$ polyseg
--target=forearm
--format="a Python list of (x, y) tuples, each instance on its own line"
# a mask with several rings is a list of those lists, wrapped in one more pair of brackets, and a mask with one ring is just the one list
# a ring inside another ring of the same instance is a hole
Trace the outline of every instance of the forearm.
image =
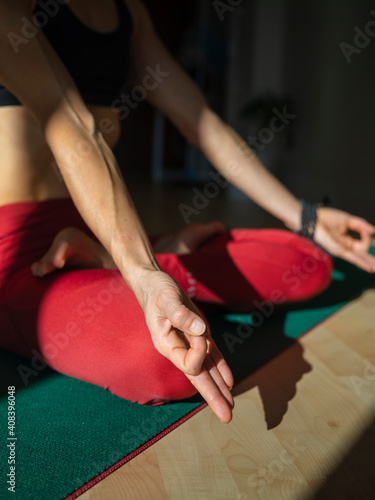
[(299, 229), (301, 209), (299, 202), (286, 187), (265, 168), (245, 142), (233, 129), (223, 123), (221, 119), (209, 110), (204, 112), (201, 120), (199, 133), (198, 146), (212, 164), (228, 181), (242, 191), (260, 206), (279, 219), (289, 228), (295, 230)]
[(78, 210), (87, 224), (109, 253), (128, 284), (134, 289), (138, 273), (146, 269), (160, 269), (155, 258), (151, 245), (134, 206), (114, 156), (100, 133), (83, 126), (74, 120), (59, 120), (49, 123), (45, 130), (45, 136), (60, 169), (67, 187)]

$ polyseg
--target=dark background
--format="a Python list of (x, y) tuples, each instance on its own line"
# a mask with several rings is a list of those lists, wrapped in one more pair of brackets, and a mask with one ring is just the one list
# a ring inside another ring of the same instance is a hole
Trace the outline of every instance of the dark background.
[[(364, 217), (375, 223), (373, 196), (374, 176), (375, 98), (375, 2), (363, 0), (340, 1), (334, 0), (307, 2), (287, 0), (244, 0), (240, 5), (220, 13), (212, 0), (177, 2), (170, 0), (145, 0), (160, 36), (173, 54), (200, 85), (214, 110), (245, 138), (250, 134), (255, 135), (271, 119), (270, 110), (276, 104), (279, 110), (284, 106), (297, 117), (284, 133), (276, 137), (260, 154), (260, 159), (298, 197), (317, 202), (327, 194), (335, 206)], [(157, 184), (151, 171), (156, 148), (153, 142), (154, 111), (145, 101), (123, 121), (123, 136), (116, 153), (131, 190), (132, 183)], [(181, 182), (187, 186), (203, 186), (208, 166), (196, 161), (196, 177), (186, 174), (187, 145), (177, 132), (167, 125), (164, 152), (165, 177), (160, 183), (168, 189), (181, 189)], [(240, 204), (247, 213), (248, 226), (275, 225), (275, 220), (266, 217), (264, 213), (235, 189), (227, 189), (221, 194), (229, 203)], [(363, 30), (371, 19), (373, 36), (359, 54), (353, 53), (349, 65), (340, 47), (342, 41), (354, 46), (355, 26)], [(172, 182), (170, 177), (179, 179), (178, 184)], [(142, 199), (136, 196), (136, 204), (142, 203)]]

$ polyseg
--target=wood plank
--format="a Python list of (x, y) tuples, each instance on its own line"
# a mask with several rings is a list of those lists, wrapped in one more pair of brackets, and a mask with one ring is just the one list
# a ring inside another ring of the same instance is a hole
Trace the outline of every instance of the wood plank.
[(375, 476), (372, 470), (375, 456), (375, 290), (371, 289), (297, 341), (285, 351), (238, 384), (234, 391), (236, 403), (233, 420), (229, 425), (221, 424), (208, 407), (80, 497), (84, 500), (125, 499), (239, 500), (267, 499), (283, 500), (360, 498), (364, 500), (373, 498)]

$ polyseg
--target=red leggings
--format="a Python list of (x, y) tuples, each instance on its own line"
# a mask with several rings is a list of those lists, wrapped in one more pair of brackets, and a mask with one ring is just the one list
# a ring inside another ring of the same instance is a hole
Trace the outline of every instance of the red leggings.
[[(0, 207), (0, 346), (32, 359), (33, 371), (23, 375), (26, 386), (44, 363), (64, 374), (104, 387), (120, 397), (138, 403), (159, 404), (169, 400), (182, 399), (192, 396), (197, 391), (183, 374), (154, 348), (142, 311), (133, 293), (126, 285), (119, 272), (100, 269), (59, 270), (43, 278), (34, 277), (30, 269), (31, 264), (46, 252), (57, 232), (68, 226), (74, 226), (93, 236), (74, 206), (71, 200), (50, 200), (41, 202), (20, 202)], [(182, 256), (171, 254), (157, 254), (157, 259), (164, 271), (171, 275), (204, 312), (204, 301), (253, 310), (266, 300), (276, 304), (305, 300), (323, 291), (330, 284), (332, 269), (331, 259), (311, 242), (290, 232), (281, 230), (248, 230), (236, 229), (213, 237), (196, 252)]]

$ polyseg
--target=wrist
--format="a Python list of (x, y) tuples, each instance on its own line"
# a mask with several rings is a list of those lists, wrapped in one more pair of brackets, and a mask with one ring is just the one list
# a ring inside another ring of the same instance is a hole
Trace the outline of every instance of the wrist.
[(135, 256), (125, 255), (122, 256), (120, 264), (118, 267), (126, 282), (138, 299), (142, 306), (143, 301), (145, 284), (148, 278), (152, 273), (161, 271), (161, 268), (156, 260), (155, 256), (146, 254), (142, 259), (139, 254)]
[(298, 232), (301, 230), (302, 210), (302, 204), (301, 200), (296, 200), (295, 206), (291, 212), (288, 218), (283, 220), (284, 225), (289, 229), (294, 232)]
[[(158, 265), (158, 267), (143, 265), (143, 266), (134, 268), (131, 276), (130, 280), (127, 280), (128, 283), (143, 310), (145, 310), (147, 303), (151, 296), (156, 292), (160, 291), (160, 281), (155, 281), (154, 277), (156, 278), (159, 273), (164, 273)], [(157, 286), (154, 284), (157, 283)]]
[(129, 284), (131, 286), (138, 276), (147, 271), (161, 270), (149, 240), (146, 234), (143, 230), (123, 234), (119, 234), (113, 237), (110, 244), (111, 248), (110, 253), (119, 270)]
[(148, 273), (162, 270), (156, 260), (150, 259), (146, 260), (142, 260), (122, 259), (122, 263), (118, 267), (121, 273), (129, 285), (133, 289), (137, 286), (138, 282), (142, 280)]
[(301, 206), (301, 210), (300, 227), (297, 233), (312, 241), (314, 241), (315, 231), (317, 225), (319, 221), (319, 215), (321, 218), (321, 209), (330, 201), (326, 196), (322, 202), (313, 204), (309, 203), (304, 200), (300, 200)]

